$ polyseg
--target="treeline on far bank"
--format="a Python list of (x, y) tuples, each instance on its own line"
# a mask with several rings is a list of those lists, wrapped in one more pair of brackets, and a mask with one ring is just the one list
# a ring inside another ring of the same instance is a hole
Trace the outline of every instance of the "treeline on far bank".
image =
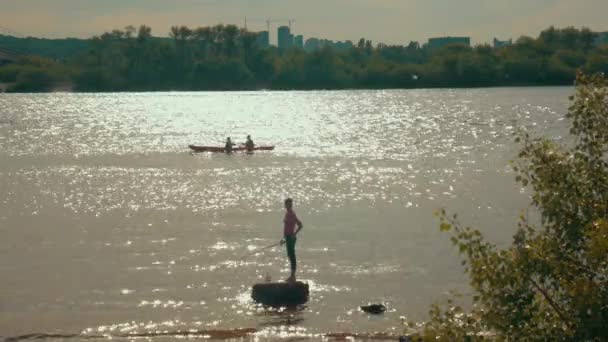
[(428, 49), (413, 41), (406, 46), (376, 45), (362, 39), (350, 49), (338, 50), (328, 47), (312, 52), (294, 48), (286, 51), (258, 46), (256, 35), (230, 24), (192, 29), (184, 26), (172, 28), (168, 38), (153, 37), (148, 26), (128, 27), (123, 30), (115, 30), (90, 39), (85, 50), (67, 58), (56, 60), (40, 57), (24, 57), (20, 61), (0, 67), (0, 82), (13, 84), (8, 90), (18, 92), (47, 91), (66, 83), (78, 91), (133, 91), (202, 90), (293, 89), (406, 88), (511, 86), (528, 85), (571, 85), (579, 68), (588, 73), (601, 72), (608, 73), (608, 45), (595, 45), (597, 34), (585, 28), (546, 29), (536, 38), (522, 36), (510, 46), (495, 48), (485, 45), (474, 46), (452, 45), (436, 49)]

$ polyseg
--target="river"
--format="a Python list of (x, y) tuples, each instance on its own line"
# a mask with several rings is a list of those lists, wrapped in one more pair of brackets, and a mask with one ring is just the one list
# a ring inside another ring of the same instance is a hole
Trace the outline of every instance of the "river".
[[(175, 337), (186, 331), (233, 331), (238, 328), (255, 329), (257, 337), (292, 337), (334, 332), (400, 332), (400, 317), (416, 320), (426, 319), (430, 303), (447, 298), (448, 291), (470, 293), (457, 251), (446, 233), (440, 233), (434, 211), (442, 207), (459, 215), (461, 222), (479, 228), (493, 243), (509, 244), (521, 210), (528, 207), (528, 194), (516, 184), (509, 163), (519, 151), (512, 134), (521, 129), (558, 139), (567, 134), (566, 114), (571, 87), (541, 88), (515, 88), (364, 91), (119, 93), (115, 94), (0, 94), (0, 335), (6, 337), (37, 333), (79, 337), (140, 335), (158, 339)], [(269, 312), (250, 302), (250, 286), (269, 277), (276, 281), (289, 275), (284, 249), (278, 247), (243, 259), (244, 255), (280, 240), (282, 232), (283, 199), (290, 196), (305, 227), (297, 241), (298, 278), (309, 283), (312, 297), (306, 307), (294, 313)], [(277, 145), (275, 151), (232, 155), (189, 152), (188, 144), (221, 145), (228, 135), (240, 143), (250, 133), (256, 143)], [(384, 302), (389, 309), (383, 316), (371, 317), (357, 309), (368, 302)]]

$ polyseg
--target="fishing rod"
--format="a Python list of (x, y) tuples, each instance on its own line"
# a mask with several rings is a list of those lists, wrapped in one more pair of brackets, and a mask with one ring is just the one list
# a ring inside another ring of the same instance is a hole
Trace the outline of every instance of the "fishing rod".
[(256, 250), (252, 252), (247, 254), (238, 260), (241, 260), (246, 259), (246, 258), (261, 252), (268, 249), (279, 246), (280, 245), (285, 241), (283, 240), (282, 240), (277, 243), (261, 248)]

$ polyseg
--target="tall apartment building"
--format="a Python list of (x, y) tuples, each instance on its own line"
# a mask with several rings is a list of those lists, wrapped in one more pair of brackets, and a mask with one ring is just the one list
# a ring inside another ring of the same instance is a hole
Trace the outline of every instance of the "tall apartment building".
[(290, 28), (287, 26), (280, 26), (278, 29), (278, 48), (282, 50), (284, 50), (288, 49), (292, 47), (294, 42), (293, 36), (290, 31)]
[(267, 31), (262, 31), (258, 33), (257, 40), (256, 40), (258, 45), (265, 48), (270, 46), (270, 41), (269, 32)]
[(294, 47), (302, 49), (304, 48), (304, 40), (303, 35), (298, 35), (294, 37)]

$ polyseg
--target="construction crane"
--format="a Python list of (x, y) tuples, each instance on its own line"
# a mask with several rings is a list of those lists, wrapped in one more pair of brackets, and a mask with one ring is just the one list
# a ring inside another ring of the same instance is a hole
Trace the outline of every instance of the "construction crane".
[(272, 23), (280, 22), (278, 21), (280, 20), (276, 20), (274, 19), (268, 18), (266, 21), (267, 26), (267, 30), (270, 34), (270, 28)]
[(270, 33), (271, 24), (274, 23), (282, 23), (287, 22), (291, 32), (292, 24), (296, 22), (296, 20), (294, 19), (274, 19), (268, 18), (266, 21), (267, 27), (267, 29)]

